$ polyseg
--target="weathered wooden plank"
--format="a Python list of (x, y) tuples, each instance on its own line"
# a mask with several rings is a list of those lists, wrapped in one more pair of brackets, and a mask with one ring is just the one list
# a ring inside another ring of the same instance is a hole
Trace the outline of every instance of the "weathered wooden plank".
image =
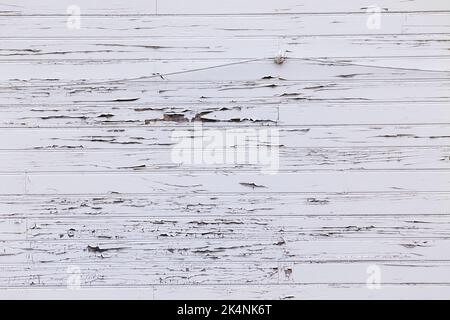
[[(0, 150), (13, 150), (36, 149), (40, 150), (75, 149), (115, 149), (120, 148), (124, 152), (129, 149), (144, 148), (151, 147), (155, 149), (162, 148), (167, 149), (168, 145), (176, 148), (174, 152), (186, 152), (183, 154), (175, 153), (174, 163), (179, 163), (180, 157), (184, 155), (189, 156), (191, 152), (198, 150), (214, 150), (231, 147), (248, 147), (254, 144), (258, 147), (271, 147), (276, 154), (278, 148), (356, 147), (423, 146), (449, 146), (449, 125), (403, 125), (329, 126), (300, 126), (287, 127), (277, 126), (247, 127), (243, 125), (233, 130), (229, 128), (195, 126), (190, 123), (183, 126), (163, 126), (98, 128), (34, 128), (0, 129)], [(212, 134), (217, 134), (221, 137), (229, 135), (223, 142), (215, 144), (206, 144), (205, 138), (211, 138)], [(236, 141), (233, 137), (239, 134), (247, 139)]]
[[(252, 60), (268, 58), (272, 59), (280, 54), (292, 59), (296, 58), (348, 59), (362, 57), (401, 57), (448, 56), (448, 48), (449, 34), (425, 35), (399, 35), (327, 36), (305, 37), (300, 36), (272, 37), (259, 38), (251, 37), (212, 38), (198, 37), (171, 37), (132, 39), (101, 39), (77, 38), (72, 40), (60, 39), (5, 39), (0, 42), (0, 56), (3, 61), (36, 59), (40, 60), (95, 59), (100, 60), (129, 59), (148, 59), (152, 60), (179, 59), (189, 60), (208, 59), (221, 60), (225, 59)], [(154, 72), (150, 69), (148, 73)]]
[(324, 237), (340, 239), (397, 237), (410, 238), (434, 238), (445, 237), (450, 234), (450, 216), (437, 216), (423, 217), (418, 220), (411, 216), (388, 218), (390, 217), (316, 217), (280, 217), (258, 216), (248, 217), (237, 215), (216, 217), (206, 216), (198, 216), (190, 218), (170, 217), (158, 218), (120, 217), (107, 219), (99, 217), (85, 218), (33, 219), (29, 218), (21, 220), (16, 219), (6, 219), (6, 226), (15, 224), (16, 231), (12, 234), (1, 235), (1, 240), (17, 239), (22, 241), (25, 235), (27, 240), (53, 240), (64, 239), (76, 241), (81, 240), (91, 240), (114, 239), (140, 241), (156, 241), (165, 237), (171, 241), (175, 240), (204, 239), (240, 240), (253, 239), (270, 239), (275, 242), (280, 240), (284, 241), (311, 240)]
[(117, 288), (93, 287), (76, 290), (64, 288), (7, 288), (0, 290), (0, 298), (19, 300), (40, 299), (44, 296), (55, 300), (78, 299), (96, 300), (101, 299), (115, 300), (120, 299), (146, 300), (159, 299), (165, 300), (169, 299), (184, 300), (188, 296), (194, 300), (228, 299), (275, 300), (302, 299), (353, 299), (357, 300), (368, 299), (374, 300), (379, 299), (404, 299), (408, 296), (412, 299), (437, 300), (445, 299), (450, 293), (450, 285), (422, 285), (418, 284), (384, 285), (381, 290), (369, 290), (366, 285), (338, 285), (334, 284), (322, 285), (270, 285), (240, 285), (205, 285), (193, 286), (171, 285), (143, 287), (138, 288), (126, 287)]
[[(323, 1), (319, 7), (312, 1), (284, 0), (280, 1), (264, 0), (256, 2), (249, 1), (244, 3), (234, 0), (225, 2), (205, 0), (193, 0), (188, 3), (180, 0), (166, 0), (158, 2), (154, 0), (130, 0), (125, 4), (121, 1), (116, 0), (110, 1), (96, 1), (78, 0), (76, 4), (81, 8), (81, 13), (90, 15), (95, 14), (99, 15), (150, 14), (241, 14), (268, 13), (317, 13), (340, 12), (346, 13), (351, 12), (366, 12), (372, 3), (365, 0), (353, 0), (340, 4), (330, 0)], [(0, 13), (7, 15), (18, 15), (51, 14), (63, 15), (67, 14), (67, 8), (74, 3), (68, 0), (58, 1), (47, 0), (31, 4), (25, 0), (5, 0), (0, 6)], [(449, 5), (442, 1), (435, 1), (417, 0), (406, 2), (402, 2), (386, 0), (381, 0), (377, 2), (384, 12), (395, 11), (413, 12), (420, 11), (449, 11)]]
[[(431, 284), (439, 285), (450, 284), (449, 262), (399, 262), (372, 264), (368, 263), (308, 263), (286, 262), (280, 261), (247, 263), (243, 262), (229, 263), (217, 262), (201, 263), (187, 263), (179, 262), (169, 265), (156, 261), (143, 264), (137, 263), (130, 267), (113, 264), (100, 265), (86, 264), (74, 266), (46, 264), (42, 265), (4, 265), (0, 266), (1, 271), (0, 282), (2, 289), (10, 288), (74, 287), (84, 288), (97, 287), (146, 287), (154, 285), (191, 285), (195, 288), (200, 285), (240, 285), (246, 282), (248, 286), (266, 284), (270, 285), (281, 284), (294, 284), (298, 285), (321, 284), (366, 284), (370, 274), (366, 271), (376, 267), (380, 272), (380, 286), (413, 283), (422, 285)], [(79, 282), (75, 283), (72, 278), (79, 276)]]
[[(134, 60), (91, 60), (87, 59), (81, 60), (29, 60), (24, 61), (14, 60), (4, 61), (4, 71), (0, 75), (3, 81), (2, 85), (21, 88), (27, 85), (33, 87), (41, 87), (46, 86), (67, 90), (66, 86), (96, 84), (99, 80), (104, 86), (108, 84), (112, 86), (128, 81), (144, 80), (154, 86), (161, 82), (177, 81), (190, 82), (207, 82), (232, 83), (242, 81), (264, 85), (291, 83), (290, 81), (321, 81), (333, 83), (343, 82), (348, 83), (359, 81), (369, 82), (382, 81), (447, 80), (450, 74), (450, 57), (441, 56), (437, 57), (411, 57), (355, 58), (343, 60), (335, 59), (287, 59), (282, 66), (275, 64), (272, 59), (267, 59), (242, 63), (232, 59), (211, 61), (207, 59), (190, 61), (176, 60), (149, 61), (148, 59)], [(154, 72), (161, 75), (153, 75)]]
[(170, 240), (166, 237), (153, 241), (134, 241), (100, 240), (85, 241), (79, 240), (37, 241), (0, 241), (0, 264), (40, 263), (73, 264), (95, 263), (100, 265), (109, 263), (128, 264), (150, 261), (161, 261), (170, 264), (176, 261), (193, 262), (219, 261), (226, 262), (248, 261), (271, 262), (277, 261), (326, 262), (342, 262), (363, 261), (368, 262), (429, 261), (434, 260), (445, 261), (450, 260), (450, 255), (448, 249), (450, 238), (406, 238), (402, 236), (390, 237), (349, 239), (329, 238), (325, 236), (315, 239), (288, 241), (265, 239), (229, 240), (225, 242), (220, 239), (174, 239)]
[[(200, 82), (196, 83), (184, 82), (166, 82), (128, 81), (96, 82), (86, 83), (82, 81), (64, 85), (53, 85), (53, 81), (45, 81), (38, 84), (28, 83), (24, 84), (17, 81), (11, 81), (0, 93), (0, 104), (43, 104), (114, 103), (118, 105), (128, 102), (150, 103), (165, 103), (169, 101), (174, 104), (205, 103), (233, 103), (237, 104), (253, 102), (270, 104), (314, 101), (343, 102), (349, 101), (356, 102), (379, 101), (405, 102), (409, 101), (424, 102), (446, 102), (450, 100), (449, 95), (450, 81), (439, 79), (434, 80), (410, 80), (401, 82), (389, 80), (383, 81), (315, 81), (309, 82), (287, 81), (279, 81), (275, 83), (268, 83), (263, 80), (248, 82)], [(386, 90), (386, 86), (395, 86), (396, 90)]]
[[(164, 172), (152, 173), (117, 173), (113, 174), (101, 173), (91, 173), (79, 174), (75, 173), (57, 174), (49, 174), (29, 173), (26, 178), (26, 194), (88, 194), (133, 193), (141, 194), (150, 193), (206, 193), (210, 194), (221, 193), (243, 193), (250, 192), (254, 193), (307, 192), (355, 192), (420, 191), (424, 192), (449, 191), (450, 183), (450, 171), (431, 171), (377, 171), (363, 172), (359, 171), (331, 172), (322, 172), (280, 173), (273, 175), (262, 173), (216, 173), (213, 180), (210, 173), (191, 173), (187, 172), (179, 173)], [(0, 192), (7, 195), (17, 194), (17, 190), (6, 188)]]
[(54, 241), (61, 239), (76, 241), (116, 240), (139, 241), (157, 241), (167, 237), (168, 241), (173, 241), (195, 239), (220, 239), (224, 241), (233, 240), (237, 241), (260, 240), (278, 242), (282, 245), (286, 242), (313, 240), (325, 237), (338, 239), (371, 238), (394, 238), (400, 236), (404, 239), (412, 238), (416, 239), (423, 238), (427, 239), (447, 237), (449, 233), (450, 216), (429, 216), (415, 220), (414, 216), (394, 217), (395, 218), (362, 216), (342, 217), (319, 217), (315, 216), (285, 217), (254, 216), (250, 218), (238, 215), (218, 217), (204, 216), (185, 218), (167, 216), (163, 219), (159, 218), (120, 217), (104, 219), (100, 217), (82, 218), (67, 218), (51, 219), (39, 218), (5, 219), (0, 225), (1, 236), (0, 241), (13, 240), (49, 240)]
[[(218, 171), (223, 170), (236, 172), (261, 171), (268, 165), (268, 161), (258, 163), (244, 160), (239, 160), (231, 162), (174, 162), (171, 149), (134, 149), (124, 152), (120, 152), (116, 149), (104, 150), (64, 150), (4, 151), (0, 152), (0, 164), (1, 172), (106, 172), (142, 172), (163, 170), (180, 171)], [(363, 148), (281, 148), (278, 152), (278, 171), (331, 170), (373, 170), (386, 169), (390, 170), (443, 169), (450, 169), (450, 147), (387, 147), (375, 148), (371, 147)], [(247, 159), (245, 152), (228, 150), (223, 153), (224, 159)]]
[[(155, 88), (162, 82), (178, 81), (195, 83), (199, 86), (205, 82), (236, 83), (258, 84), (262, 87), (290, 84), (297, 82), (307, 83), (313, 81), (322, 82), (327, 85), (341, 83), (351, 84), (358, 81), (372, 83), (379, 81), (435, 81), (439, 80), (444, 81), (450, 76), (449, 61), (448, 57), (420, 58), (409, 57), (405, 58), (364, 58), (352, 59), (345, 62), (336, 60), (305, 60), (295, 59), (285, 61), (286, 69), (276, 64), (271, 60), (251, 61), (240, 63), (233, 60), (212, 61), (204, 60), (186, 62), (179, 60), (165, 60), (158, 62), (142, 60), (129, 61), (125, 60), (113, 60), (109, 61), (101, 60), (62, 60), (55, 64), (53, 60), (43, 61), (11, 61), (4, 65), (4, 72), (0, 74), (3, 89), (25, 90), (30, 88), (43, 90), (49, 88), (58, 89), (70, 95), (77, 91), (88, 91), (98, 90), (99, 85), (103, 85), (103, 89), (117, 90), (125, 84), (131, 85), (138, 80), (146, 81), (149, 86)], [(153, 72), (162, 75), (165, 81), (159, 76), (153, 76)]]
[(72, 30), (67, 27), (67, 17), (61, 16), (0, 16), (1, 39), (10, 38), (18, 39), (23, 38), (51, 38), (78, 39), (83, 37), (92, 38), (134, 38), (143, 37), (147, 38), (164, 37), (230, 37), (271, 37), (337, 35), (386, 34), (420, 34), (449, 33), (450, 29), (448, 22), (450, 18), (450, 13), (446, 12), (436, 13), (393, 13), (383, 12), (380, 18), (380, 28), (368, 28), (367, 23), (370, 15), (365, 13), (355, 14), (344, 13), (321, 15), (294, 14), (284, 15), (256, 15), (212, 16), (208, 15), (200, 16), (167, 15), (161, 16), (81, 16), (80, 29)]
[(253, 104), (232, 106), (199, 104), (174, 106), (169, 104), (147, 107), (141, 104), (128, 104), (117, 106), (113, 104), (92, 104), (76, 106), (68, 105), (45, 105), (41, 106), (31, 105), (6, 105), (0, 107), (1, 112), (0, 127), (84, 127), (140, 125), (172, 125), (202, 122), (207, 126), (211, 124), (234, 127), (237, 123), (249, 125), (273, 124), (284, 125), (313, 125), (384, 124), (450, 124), (450, 110), (447, 102), (432, 103), (428, 102), (416, 103), (412, 102), (386, 103), (364, 103), (346, 104), (319, 102), (312, 104), (304, 102), (277, 105)]
[(99, 196), (31, 196), (0, 196), (0, 213), (1, 217), (26, 218), (55, 218), (72, 217), (76, 218), (101, 217), (157, 217), (162, 218), (169, 216), (189, 217), (206, 216), (216, 217), (237, 215), (256, 216), (354, 216), (369, 216), (373, 217), (382, 216), (393, 217), (418, 216), (410, 220), (420, 220), (420, 216), (437, 215), (445, 215), (450, 214), (450, 193), (420, 193), (393, 192), (389, 193), (356, 193), (334, 194), (330, 193), (280, 194), (198, 195), (175, 194), (159, 195), (116, 195), (112, 194)]

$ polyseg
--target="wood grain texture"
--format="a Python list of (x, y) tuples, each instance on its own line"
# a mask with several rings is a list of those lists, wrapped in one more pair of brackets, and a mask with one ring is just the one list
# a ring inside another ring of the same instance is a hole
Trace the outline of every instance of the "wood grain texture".
[[(368, 28), (371, 2), (360, 0), (315, 2), (306, 0), (220, 1), (213, 0), (45, 1), (4, 0), (0, 4), (0, 298), (31, 298), (185, 299), (301, 299), (363, 298), (370, 299), (444, 299), (450, 295), (450, 49), (449, 1), (378, 1), (381, 28)], [(68, 29), (69, 4), (80, 7), (80, 29)], [(372, 270), (379, 271), (381, 289), (370, 289)], [(248, 155), (263, 150), (270, 159), (248, 161)], [(234, 136), (210, 144), (205, 138)], [(80, 290), (71, 288), (74, 277), (79, 280)], [(210, 160), (218, 145), (221, 157)], [(276, 138), (259, 134), (268, 131)], [(202, 157), (186, 159), (185, 154)], [(267, 172), (269, 164), (277, 170)]]

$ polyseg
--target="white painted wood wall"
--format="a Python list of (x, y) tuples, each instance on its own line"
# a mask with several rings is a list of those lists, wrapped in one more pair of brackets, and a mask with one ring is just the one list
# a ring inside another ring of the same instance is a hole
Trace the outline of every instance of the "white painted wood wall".
[[(319, 298), (450, 298), (450, 3), (446, 0), (378, 1), (360, 0), (158, 0), (1, 0), (0, 13), (0, 298), (139, 298), (146, 299), (237, 298), (294, 299)], [(171, 133), (191, 129), (200, 122), (204, 129), (278, 129), (280, 144), (270, 146), (280, 155), (278, 174), (267, 174), (255, 165), (173, 163)], [(77, 5), (81, 11), (81, 29), (68, 29), (68, 6)], [(374, 13), (366, 10), (371, 4), (381, 7), (380, 28), (368, 28)], [(273, 61), (280, 52), (287, 58), (281, 65)], [(380, 289), (371, 283), (379, 273)], [(78, 274), (81, 288), (77, 290)]]

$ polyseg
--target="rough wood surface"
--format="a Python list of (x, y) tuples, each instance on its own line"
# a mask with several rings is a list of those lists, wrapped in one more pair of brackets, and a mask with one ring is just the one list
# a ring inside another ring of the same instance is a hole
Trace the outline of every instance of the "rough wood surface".
[[(377, 299), (410, 298), (441, 299), (450, 297), (450, 7), (448, 0), (377, 1), (378, 10), (365, 0), (332, 1), (284, 0), (219, 1), (215, 0), (46, 1), (3, 0), (0, 9), (0, 298), (69, 298), (152, 299), (297, 299), (364, 298)], [(210, 152), (217, 146), (203, 143), (206, 136), (245, 133), (246, 140), (224, 140), (222, 158), (235, 161), (175, 161), (173, 152)], [(276, 159), (276, 172), (265, 172), (268, 163), (246, 161), (247, 154), (263, 150)], [(67, 27), (74, 14), (71, 4), (80, 8), (80, 29)], [(369, 28), (369, 20), (379, 13), (380, 28)], [(258, 136), (258, 132), (276, 132), (276, 138)]]

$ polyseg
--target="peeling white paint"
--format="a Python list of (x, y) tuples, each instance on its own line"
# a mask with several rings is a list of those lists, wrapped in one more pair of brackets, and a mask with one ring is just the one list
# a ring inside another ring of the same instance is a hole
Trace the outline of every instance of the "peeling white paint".
[[(304, 298), (443, 299), (450, 294), (450, 55), (450, 8), (447, 0), (378, 1), (376, 11), (366, 0), (333, 1), (281, 0), (277, 1), (145, 0), (115, 1), (45, 1), (3, 0), (0, 11), (0, 298), (37, 298), (184, 299), (300, 299)], [(183, 139), (188, 152), (209, 152), (220, 144), (225, 160), (232, 156), (236, 161), (173, 161), (174, 135)], [(276, 172), (265, 172), (266, 163), (241, 160), (260, 149), (277, 156)], [(226, 136), (227, 132), (241, 132), (245, 138), (217, 141), (204, 147), (205, 138)], [(277, 140), (251, 134), (259, 131), (277, 132)]]

